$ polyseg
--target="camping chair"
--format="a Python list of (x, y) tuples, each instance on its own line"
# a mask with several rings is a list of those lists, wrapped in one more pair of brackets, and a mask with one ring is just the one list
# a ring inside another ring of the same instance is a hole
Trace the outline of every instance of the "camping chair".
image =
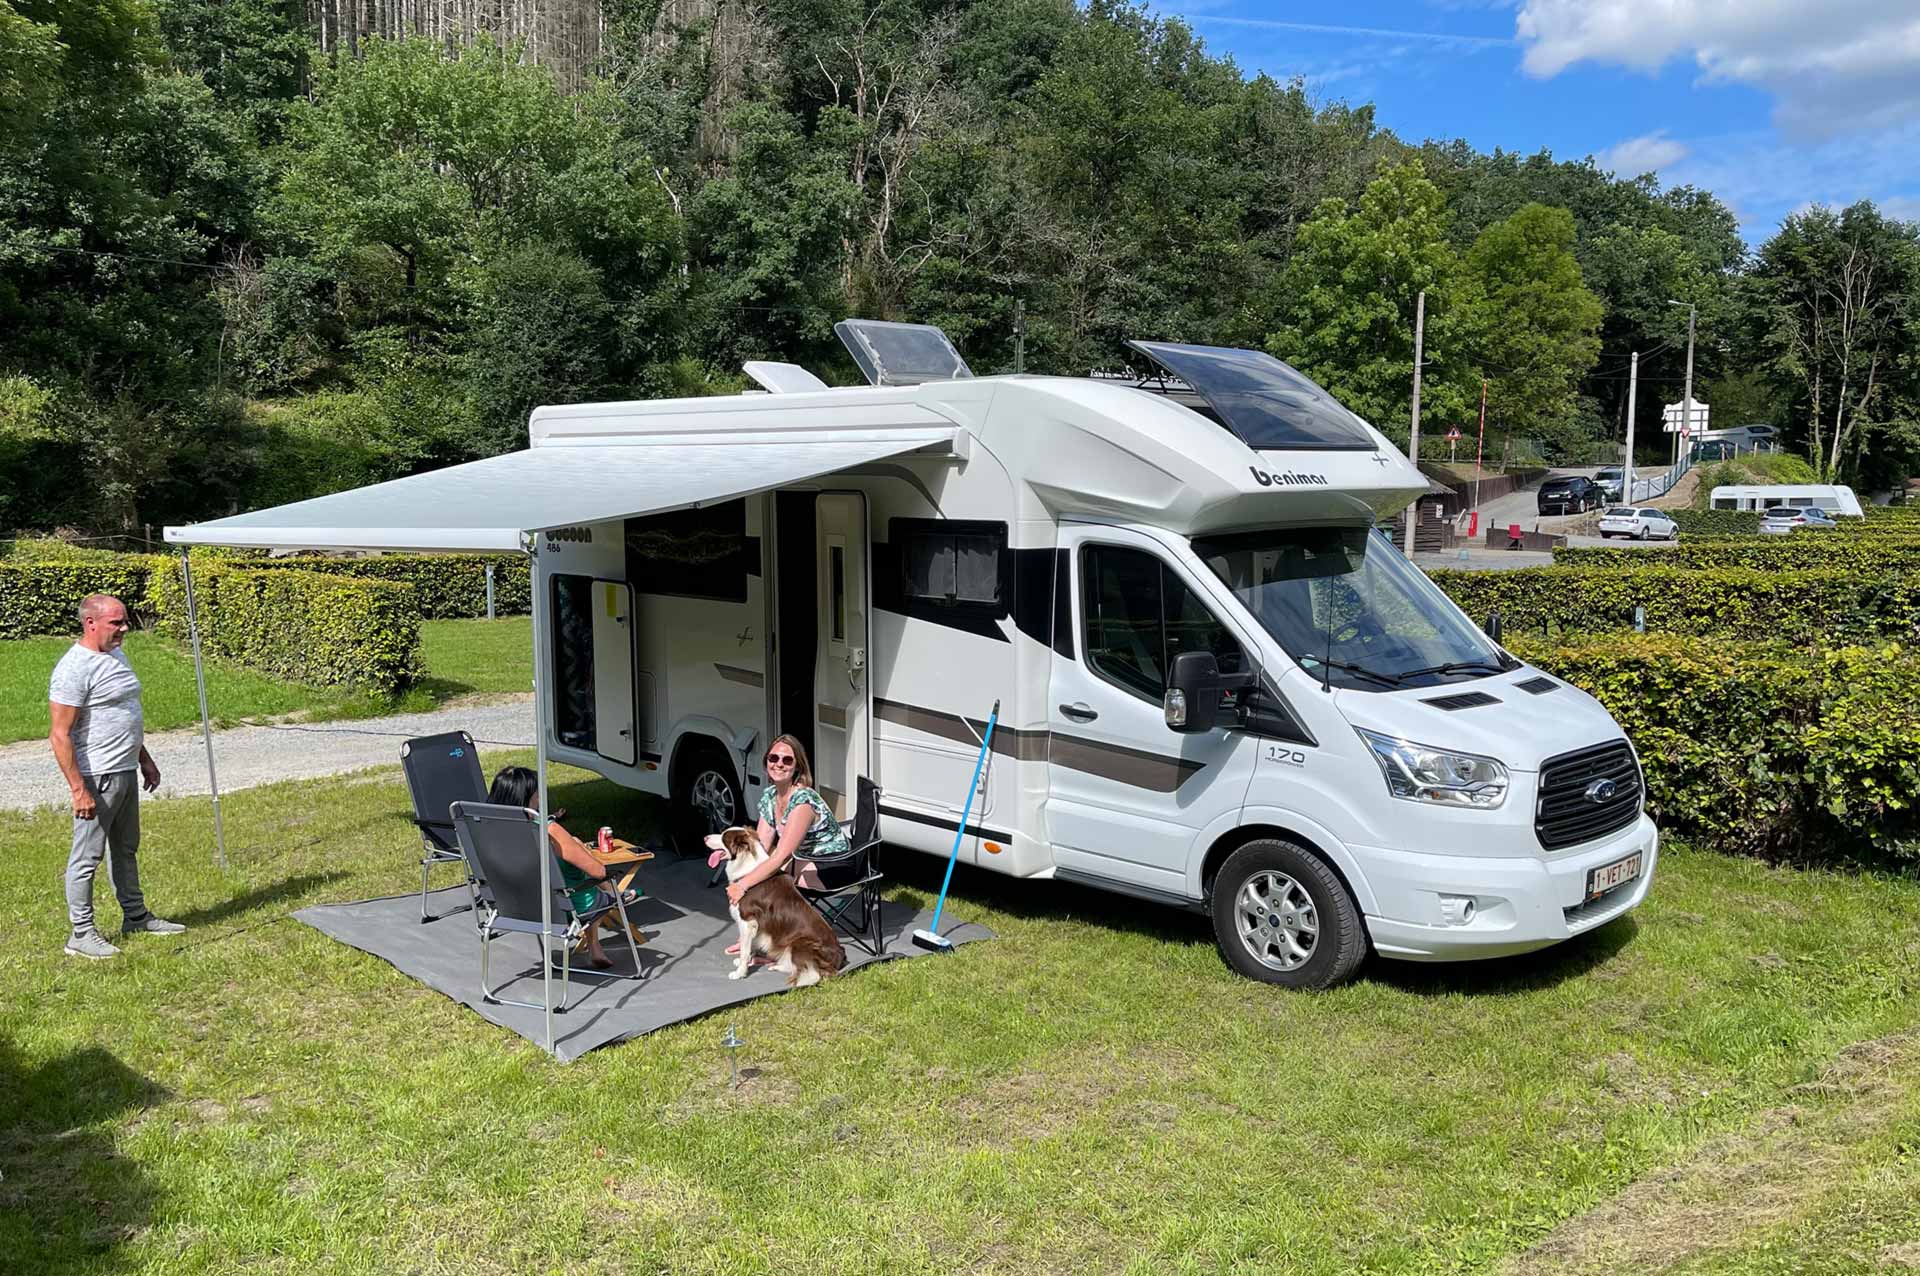
[[(423, 845), (421, 905), (421, 922), (438, 920), (428, 913), (427, 900), (430, 871), (437, 865), (465, 865), (448, 810), (453, 802), (485, 802), (487, 793), (473, 738), (463, 730), (407, 740), (401, 747), (401, 758), (413, 808), (413, 821), (421, 832)], [(478, 907), (470, 872), (466, 874), (470, 903), (440, 915), (447, 916)]]
[[(563, 1012), (570, 1006), (571, 953), (576, 945), (611, 911), (618, 914), (637, 972), (630, 976), (610, 971), (583, 970), (577, 973), (602, 978), (639, 978), (640, 960), (621, 896), (601, 893), (601, 902), (584, 911), (575, 912), (559, 871), (559, 858), (541, 834), (538, 813), (525, 808), (472, 802), (454, 802), (451, 811), (458, 841), (469, 867), (479, 899), (481, 954), (480, 981), (483, 1001), (544, 1010), (546, 1004), (510, 1000), (495, 996), (488, 983), (491, 941), (505, 933), (539, 935), (542, 961), (551, 961), (551, 941), (561, 941), (562, 998), (556, 1010)], [(539, 854), (553, 855), (551, 926), (542, 923)]]
[(882, 902), (878, 888), (884, 876), (876, 868), (876, 851), (880, 842), (879, 827), (880, 786), (865, 776), (857, 778), (857, 805), (847, 853), (824, 857), (799, 857), (814, 865), (824, 885), (819, 889), (800, 888), (801, 893), (839, 933), (871, 956), (880, 957), (886, 944), (882, 931)]

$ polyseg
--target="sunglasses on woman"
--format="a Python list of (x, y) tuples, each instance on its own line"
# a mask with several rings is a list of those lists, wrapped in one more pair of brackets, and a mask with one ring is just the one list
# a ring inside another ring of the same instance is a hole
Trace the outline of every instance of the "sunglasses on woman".
[(792, 754), (780, 755), (770, 755), (765, 759), (767, 765), (793, 766), (796, 760)]

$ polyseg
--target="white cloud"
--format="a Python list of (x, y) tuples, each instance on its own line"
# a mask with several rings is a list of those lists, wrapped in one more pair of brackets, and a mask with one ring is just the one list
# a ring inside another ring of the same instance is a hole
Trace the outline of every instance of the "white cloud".
[(1784, 217), (1817, 204), (1842, 207), (1861, 199), (1871, 199), (1888, 214), (1917, 199), (1915, 154), (1920, 154), (1920, 119), (1905, 126), (1843, 136), (1808, 145), (1783, 146), (1768, 128), (1690, 138), (1691, 153), (1661, 174), (1667, 185), (1688, 184), (1711, 191), (1735, 211), (1748, 242), (1756, 245), (1771, 235)]
[(1600, 167), (1623, 177), (1635, 177), (1641, 174), (1666, 169), (1686, 158), (1691, 151), (1687, 145), (1669, 137), (1666, 130), (1662, 130), (1625, 140), (1602, 152), (1595, 157)]
[(1879, 202), (1879, 206), (1882, 212), (1890, 217), (1905, 221), (1920, 222), (1920, 194), (1891, 197)]
[(1642, 0), (1527, 0), (1516, 19), (1516, 35), (1525, 47), (1524, 67), (1543, 79), (1583, 61), (1617, 64), (1652, 72), (1676, 57), (1691, 56), (1707, 82), (1737, 82), (1769, 91), (1776, 100), (1776, 121), (1783, 129), (1806, 137), (1823, 137), (1854, 129), (1878, 128), (1920, 116), (1920, 6), (1909, 0)]

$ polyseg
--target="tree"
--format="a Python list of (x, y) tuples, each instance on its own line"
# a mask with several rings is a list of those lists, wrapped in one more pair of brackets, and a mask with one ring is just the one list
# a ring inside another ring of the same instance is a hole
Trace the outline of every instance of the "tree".
[(1479, 390), (1467, 356), (1479, 321), (1463, 267), (1449, 241), (1444, 199), (1418, 160), (1389, 170), (1369, 184), (1356, 209), (1337, 199), (1324, 202), (1300, 232), (1297, 251), (1286, 275), (1287, 319), (1267, 340), (1268, 351), (1295, 365), (1392, 438), (1404, 440), (1408, 434), (1417, 294), (1426, 292), (1423, 417), (1450, 422), (1463, 421)]
[(1835, 481), (1845, 465), (1856, 463), (1877, 429), (1916, 418), (1916, 367), (1912, 352), (1920, 343), (1920, 227), (1887, 219), (1868, 201), (1837, 212), (1823, 206), (1790, 216), (1760, 251), (1754, 278), (1770, 372), (1794, 395), (1813, 462), (1825, 481)]
[(1580, 379), (1593, 365), (1598, 349), (1602, 304), (1584, 284), (1574, 253), (1575, 225), (1568, 211), (1530, 203), (1481, 233), (1467, 257), (1472, 287), (1485, 310), (1474, 356), (1489, 383), (1490, 413), (1508, 428), (1555, 441), (1565, 450), (1581, 441), (1575, 428), (1575, 398)]

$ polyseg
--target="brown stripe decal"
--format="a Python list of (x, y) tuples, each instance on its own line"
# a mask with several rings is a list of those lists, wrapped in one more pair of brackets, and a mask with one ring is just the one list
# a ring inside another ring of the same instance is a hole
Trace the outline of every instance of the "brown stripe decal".
[[(1158, 792), (1176, 792), (1186, 780), (1206, 767), (1203, 763), (1039, 729), (995, 727), (993, 752), (1022, 761), (1045, 761), (1104, 778)], [(878, 698), (874, 707), (880, 719), (959, 743), (978, 746), (978, 734), (984, 734), (985, 722)]]
[[(964, 719), (960, 716), (877, 698), (874, 702), (876, 713), (881, 719), (977, 749), (986, 727), (986, 720)], [(1020, 761), (1044, 761), (1047, 757), (1048, 732), (1044, 730), (1024, 730), (996, 724), (993, 741), (993, 752), (997, 755), (1008, 756)]]
[(826, 704), (816, 704), (816, 713), (819, 721), (826, 726), (844, 730), (847, 726), (847, 716), (843, 707)]
[(723, 679), (757, 688), (764, 686), (764, 675), (760, 672), (733, 666), (715, 663), (714, 668)]

